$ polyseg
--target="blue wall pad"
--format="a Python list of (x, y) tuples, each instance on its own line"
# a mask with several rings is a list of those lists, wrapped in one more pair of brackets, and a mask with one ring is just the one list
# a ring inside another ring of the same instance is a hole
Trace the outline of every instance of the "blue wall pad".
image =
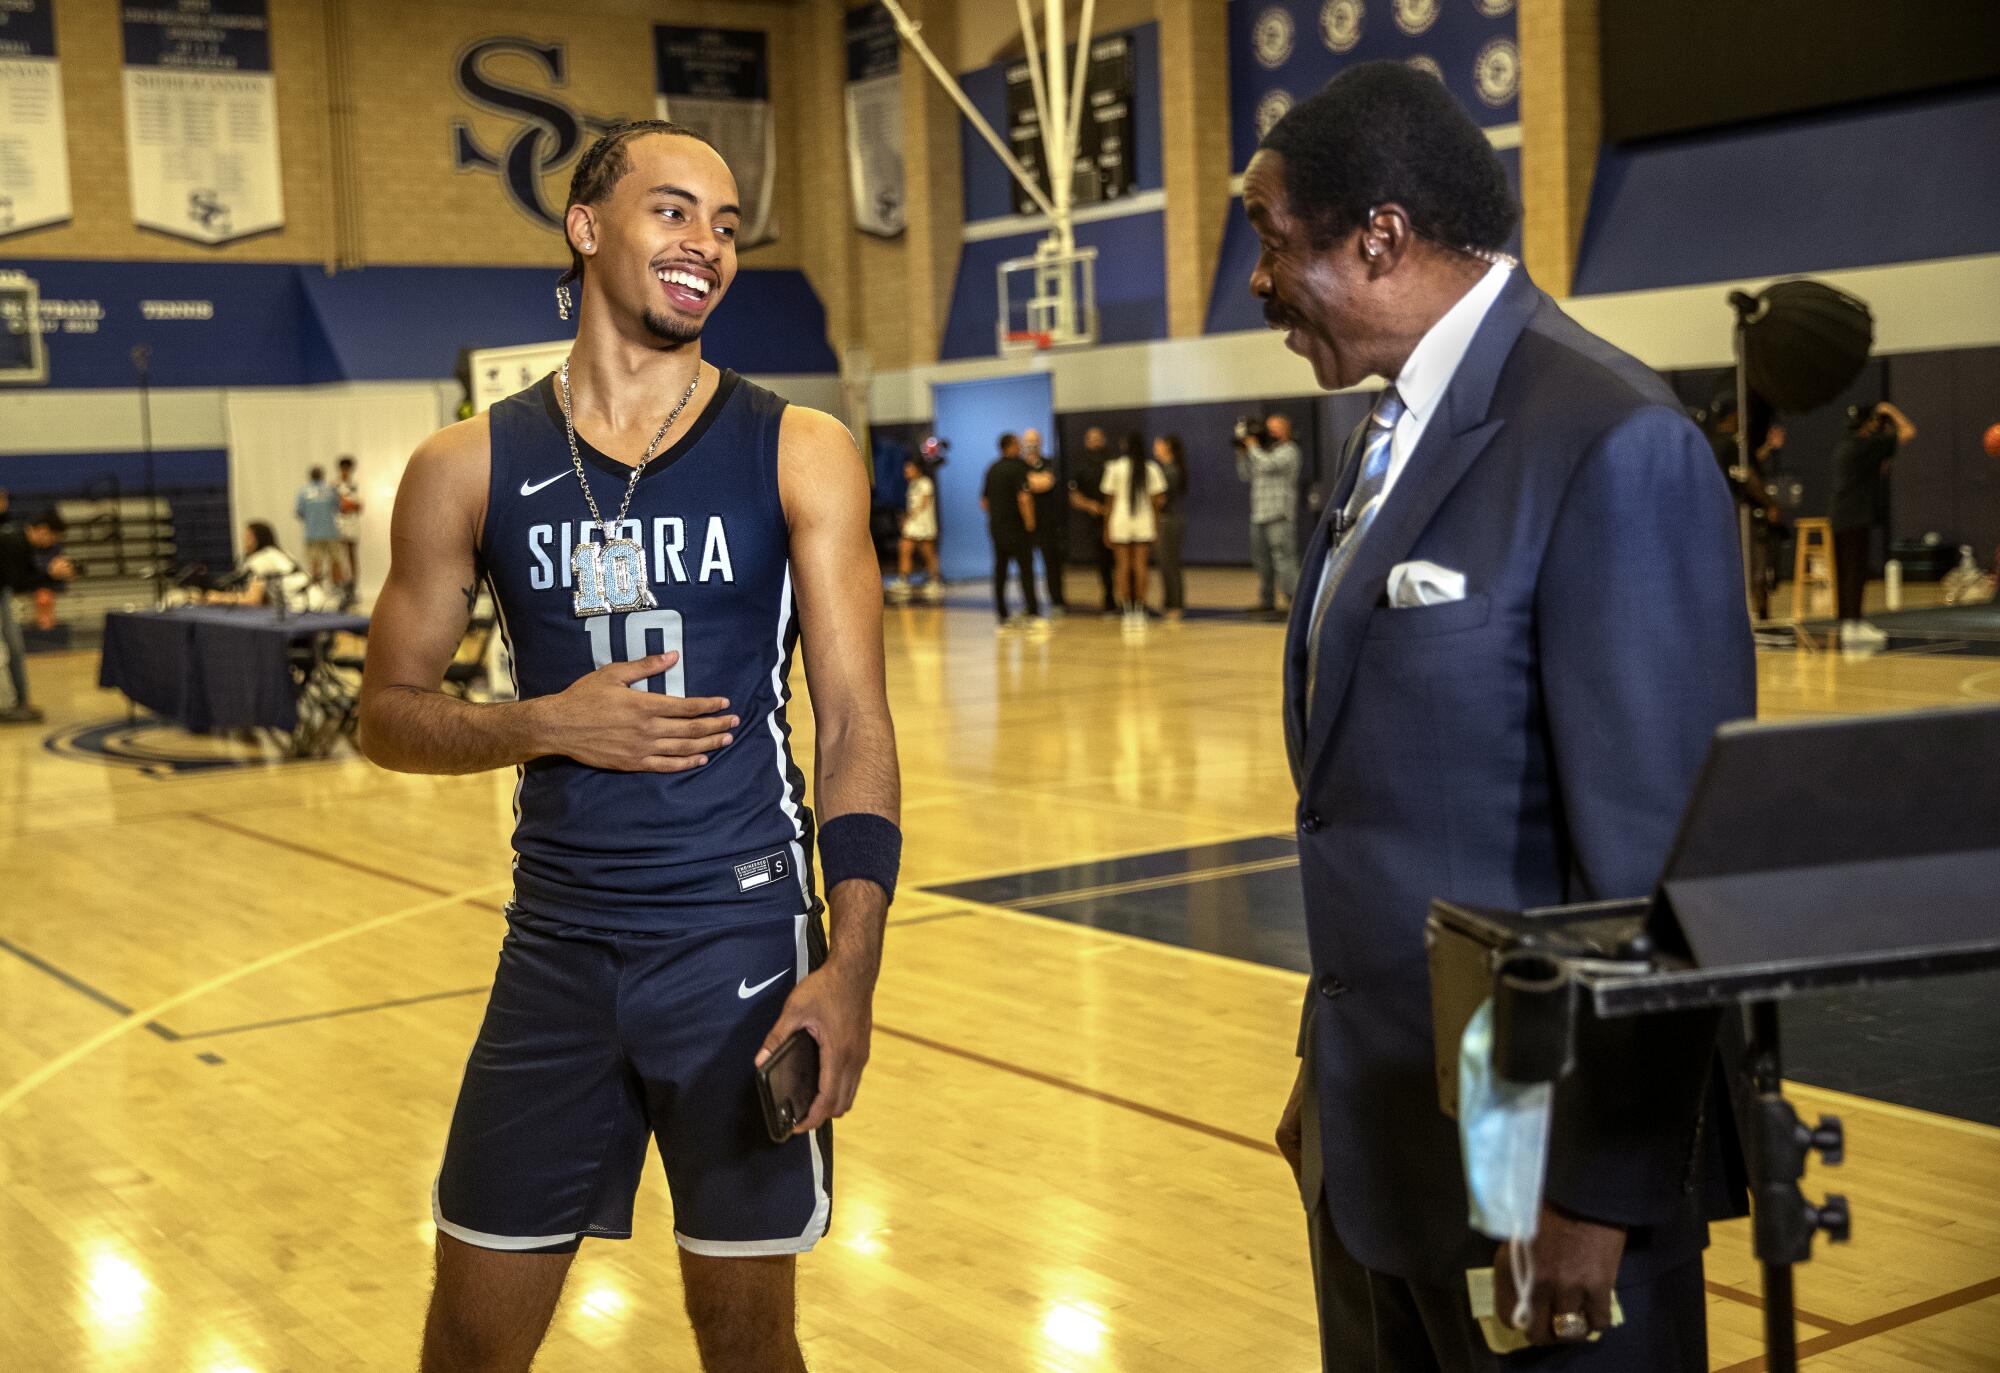
[(1051, 374), (1037, 371), (1015, 376), (932, 385), (935, 432), (950, 442), (950, 459), (937, 475), (940, 529), (939, 552), (941, 568), (946, 578), (965, 578), (991, 574), (992, 547), (978, 502), (986, 470), (997, 456), (997, 435), (1037, 427), (1045, 437), (1055, 433)]
[[(365, 380), (434, 380), (454, 376), (459, 348), (546, 342), (564, 334), (551, 293), (557, 273), (553, 268), (374, 267), (328, 276), (317, 265), (8, 259), (0, 267), (24, 271), (38, 282), (44, 307), (51, 388), (116, 388), (137, 384), (130, 351), (140, 342), (151, 346), (152, 383), (163, 388), (286, 385)], [(706, 330), (704, 356), (720, 365), (758, 373), (833, 373), (838, 364), (826, 339), (824, 309), (801, 271), (745, 270), (736, 277), (729, 299)]]
[(1603, 150), (1600, 156), (1575, 285), (1576, 294), (1593, 294), (2000, 252), (2000, 182), (1994, 170), (2000, 144), (2000, 87)]

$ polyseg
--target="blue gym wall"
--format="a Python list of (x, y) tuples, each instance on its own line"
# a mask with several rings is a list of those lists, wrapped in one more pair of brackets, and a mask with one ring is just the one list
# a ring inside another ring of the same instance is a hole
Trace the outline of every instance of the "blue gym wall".
[(1574, 287), (1584, 295), (2000, 252), (2000, 87), (1988, 87), (1625, 146), (1608, 145), (1600, 154)]
[[(1431, 0), (1429, 24), (1416, 34), (1406, 31), (1404, 10), (1423, 11), (1422, 1), (1405, 7), (1383, 1), (1359, 5), (1360, 29), (1347, 52), (1334, 52), (1323, 30), (1323, 0), (1233, 0), (1228, 9), (1232, 166), (1241, 173), (1276, 114), (1311, 96), (1342, 70), (1361, 61), (1395, 60), (1432, 66), (1461, 105), (1483, 129), (1506, 129), (1518, 123), (1518, 81), (1482, 88), (1478, 74), (1482, 55), (1517, 53), (1514, 6), (1506, 0)], [(1247, 284), (1258, 254), (1257, 242), (1235, 199), (1229, 207), (1205, 328), (1210, 333), (1258, 329), (1265, 323)], [(1505, 147), (1497, 152), (1517, 195), (1520, 183), (1518, 147)], [(1519, 252), (1518, 230), (1509, 250)], [(1277, 41), (1289, 31), (1289, 43)]]
[[(46, 334), (51, 389), (124, 388), (136, 384), (129, 350), (140, 342), (152, 346), (152, 384), (163, 387), (218, 387), (451, 378), (461, 349), (545, 342), (566, 332), (554, 309), (553, 269), (374, 267), (328, 275), (317, 265), (0, 259), (0, 269), (20, 269), (38, 281), (42, 300), (93, 303), (103, 312), (92, 328)], [(820, 302), (802, 272), (745, 270), (734, 280), (729, 305), (705, 331), (704, 355), (719, 364), (762, 374), (835, 373)], [(146, 320), (140, 303), (146, 301), (210, 301), (215, 313), (207, 320)]]
[[(1167, 332), (1163, 214), (1156, 209), (1079, 223), (1075, 233), (1080, 246), (1097, 247), (1096, 280), (1100, 341), (1111, 344), (1164, 338)], [(939, 352), (944, 360), (993, 355), (998, 323), (997, 266), (1003, 260), (1031, 255), (1046, 231), (1045, 227), (999, 237), (970, 240), (963, 247)], [(1134, 63), (1134, 192), (1156, 192), (1164, 188), (1160, 141), (1160, 97), (1157, 24), (1146, 24), (1125, 32), (1132, 42)], [(959, 120), (963, 178), (963, 209), (967, 223), (1012, 217), (1011, 174), (967, 120)], [(961, 83), (972, 103), (1003, 137), (1007, 128), (1005, 72), (1010, 63), (997, 63), (961, 75)]]

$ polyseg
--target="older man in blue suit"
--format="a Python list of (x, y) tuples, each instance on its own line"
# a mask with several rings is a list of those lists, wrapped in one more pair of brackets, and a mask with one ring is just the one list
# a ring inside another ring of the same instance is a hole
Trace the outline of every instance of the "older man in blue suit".
[[(1577, 1072), (1559, 1087), (1540, 1231), (1531, 1243), (1530, 1350), (1500, 1358), (1490, 1352), (1468, 1310), (1466, 1271), (1498, 1264), (1502, 1311), (1512, 1307), (1509, 1255), (1471, 1231), (1456, 1126), (1438, 1110), (1423, 924), (1433, 897), (1511, 908), (1646, 894), (1658, 877), (1699, 762), (1717, 724), (1754, 713), (1754, 665), (1728, 493), (1702, 437), (1651, 371), (1574, 324), (1504, 251), (1518, 210), (1491, 146), (1438, 82), (1395, 62), (1354, 66), (1274, 126), (1246, 173), (1243, 203), (1262, 246), (1250, 287), (1325, 389), (1388, 382), (1345, 450), (1341, 476), (1303, 565), (1284, 657), (1284, 725), (1299, 798), (1297, 820), (1313, 973), (1301, 1030), (1301, 1075), (1278, 1132), (1309, 1213), (1325, 1368), (1431, 1372), (1524, 1366), (1648, 1373), (1705, 1371), (1699, 1107), (1714, 1051), (1716, 1020), (1699, 1016), (1633, 1030), (1587, 1023)], [(1626, 1323), (1588, 1343), (1610, 1324), (1614, 1289)]]

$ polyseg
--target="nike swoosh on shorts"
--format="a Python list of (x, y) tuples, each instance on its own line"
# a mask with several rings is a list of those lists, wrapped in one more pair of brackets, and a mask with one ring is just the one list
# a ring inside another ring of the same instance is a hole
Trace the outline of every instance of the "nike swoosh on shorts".
[(741, 981), (737, 992), (739, 999), (749, 999), (766, 989), (786, 975), (782, 972), (753, 987), (749, 985), (746, 978)]
[(520, 494), (524, 497), (529, 496), (550, 485), (563, 479), (569, 473), (564, 473), (532, 485), (524, 479), (520, 489)]

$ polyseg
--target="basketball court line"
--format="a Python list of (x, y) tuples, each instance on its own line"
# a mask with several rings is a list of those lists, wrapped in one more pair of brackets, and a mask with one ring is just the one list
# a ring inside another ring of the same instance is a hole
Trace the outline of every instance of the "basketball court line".
[(12, 955), (96, 1003), (120, 1015), (130, 1015), (133, 1009), (76, 976), (0, 935), (0, 949)]
[[(317, 937), (240, 966), (123, 1019), (62, 1054), (0, 1094), (0, 1116), (51, 1079), (126, 1033), (238, 980), (342, 940), (456, 904), (473, 904), (471, 897), (509, 885), (504, 881), (445, 895)], [(1280, 1155), (1274, 1141), (1265, 1141), (1042, 1071), (880, 1023), (875, 1029), (891, 1037), (1276, 1157)], [(1826, 1330), (1800, 1343), (1801, 1356), (1842, 1347), (2000, 1294), (2000, 1276), (1849, 1325), (1801, 1311), (1799, 1320)], [(1092, 933), (1296, 979), (1299, 975), (1198, 950), (1189, 950), (1111, 931), (1088, 930)], [(339, 856), (227, 824), (224, 829), (422, 888), (416, 880), (383, 873)], [(477, 988), (273, 1021), (271, 1026), (476, 993)], [(1991, 1128), (1831, 1092), (1865, 1106), (1887, 1109), (1919, 1121), (1943, 1120), (1990, 1134)], [(1034, 922), (1040, 929), (1063, 928), (1082, 933), (1088, 928), (995, 907), (985, 907), (991, 914)], [(1708, 1283), (1709, 1290), (1718, 1297), (1761, 1308), (1761, 1298), (1723, 1283)], [(1762, 1355), (1721, 1370), (1717, 1373), (1755, 1373), (1765, 1367)], [(81, 992), (85, 988), (41, 959), (25, 960)], [(266, 1026), (246, 1026), (207, 1033), (227, 1033)], [(94, 990), (83, 993), (103, 1002), (110, 1000)], [(978, 907), (984, 904), (959, 900), (962, 905)]]
[(169, 1012), (249, 976), (346, 939), (421, 915), (467, 903), (474, 897), (508, 886), (506, 882), (484, 884), (367, 919), (250, 961), (226, 973), (220, 974), (140, 1011), (130, 1013), (112, 1025), (63, 1052), (0, 1093), (0, 1116), (48, 1081), (127, 1033), (159, 1020)]
[(1280, 1156), (1275, 1141), (1257, 1139), (1205, 1122), (1032, 1068), (878, 1022), (874, 1027), (877, 1032), (942, 1053), (1136, 1113), (1169, 1124), (1274, 1156)]
[[(1917, 1323), (1930, 1317), (1947, 1313), (2000, 1294), (2000, 1277), (1995, 1277), (1896, 1310), (1855, 1322), (1837, 1329), (1798, 1341), (1797, 1352), (1801, 1360)], [(1767, 1358), (1761, 1354), (1717, 1370), (1712, 1373), (1764, 1373)]]
[[(190, 813), (184, 818), (209, 825), (242, 837), (260, 841), (300, 855), (328, 861), (377, 878), (436, 895), (446, 895), (444, 889), (418, 879), (371, 866), (354, 859), (249, 828), (219, 818), (211, 812)], [(504, 912), (504, 906), (483, 902), (469, 901), (465, 903), (498, 913)], [(504, 882), (489, 883), (475, 890), (499, 886), (511, 886), (511, 878)]]

